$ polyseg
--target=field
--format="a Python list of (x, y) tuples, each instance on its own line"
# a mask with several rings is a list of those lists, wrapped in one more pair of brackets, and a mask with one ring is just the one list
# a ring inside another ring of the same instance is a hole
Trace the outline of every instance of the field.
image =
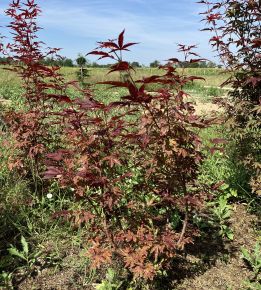
[[(192, 84), (187, 87), (188, 92), (191, 93), (192, 100), (197, 100), (200, 108), (200, 104), (205, 103), (213, 97), (216, 97), (226, 95), (230, 88), (227, 86), (221, 89), (221, 85), (228, 77), (230, 75), (221, 69), (215, 68), (186, 68), (185, 73), (190, 76), (192, 75), (204, 78), (206, 80), (197, 80)], [(19, 80), (15, 74), (7, 70), (1, 69), (0, 72), (0, 100), (10, 99), (14, 99), (20, 92)], [(108, 69), (104, 68), (88, 68), (89, 77), (85, 80), (90, 84), (94, 84), (98, 82), (118, 80), (119, 77), (117, 73), (108, 74)], [(146, 76), (159, 75), (163, 74), (163, 71), (156, 68), (137, 68), (134, 75), (136, 79), (140, 79)], [(76, 74), (79, 69), (75, 67), (75, 68), (62, 67), (61, 72), (67, 81), (71, 81), (76, 79)], [(98, 90), (98, 97), (101, 97), (105, 93), (103, 89), (100, 89), (101, 86), (94, 88), (94, 91)], [(202, 105), (203, 110), (207, 109), (206, 105)], [(181, 73), (181, 68), (177, 70)], [(212, 104), (210, 107), (216, 107)], [(106, 90), (109, 95), (111, 94)], [(107, 93), (105, 95), (107, 98)]]
[[(194, 75), (206, 78), (202, 85), (208, 86), (212, 86), (216, 87), (219, 86), (227, 79), (228, 75), (224, 70), (216, 68), (186, 68), (185, 71), (187, 75)], [(89, 82), (92, 83), (98, 82), (106, 80), (118, 80), (118, 73), (112, 73), (107, 76), (108, 69), (104, 68), (95, 68), (89, 67), (91, 68), (87, 68), (89, 72), (90, 76), (88, 79)], [(148, 76), (156, 74), (162, 74), (162, 70), (155, 68), (136, 68), (135, 71), (136, 79), (141, 78), (144, 76)], [(12, 72), (1, 69), (0, 74), (1, 78), (0, 79), (1, 85), (7, 82), (14, 84), (18, 82), (16, 75)], [(76, 73), (79, 69), (76, 67), (72, 68), (66, 67), (62, 67), (61, 71), (67, 80), (74, 80), (76, 76)], [(177, 70), (181, 73), (181, 68)]]
[[(185, 253), (176, 254), (168, 274), (164, 273), (153, 284), (137, 281), (129, 285), (127, 274), (119, 267), (109, 268), (103, 267), (98, 270), (90, 270), (90, 260), (86, 257), (86, 241), (89, 234), (87, 225), (76, 226), (68, 220), (52, 218), (55, 213), (62, 210), (82, 210), (86, 207), (84, 201), (75, 201), (72, 194), (54, 182), (50, 186), (48, 195), (32, 190), (26, 178), (22, 178), (10, 172), (8, 166), (8, 159), (12, 153), (12, 148), (1, 150), (0, 181), (1, 198), (0, 207), (0, 274), (2, 289), (64, 289), (100, 289), (104, 290), (121, 289), (152, 289), (223, 290), (260, 289), (255, 274), (257, 263), (260, 263), (260, 254), (258, 248), (259, 235), (255, 204), (245, 191), (240, 189), (244, 177), (229, 155), (231, 148), (226, 151), (211, 152), (206, 148), (212, 138), (229, 138), (223, 125), (217, 124), (202, 131), (201, 136), (206, 147), (204, 152), (207, 157), (200, 169), (200, 179), (207, 183), (224, 181), (220, 194), (207, 203), (205, 210), (209, 215), (194, 216), (194, 222), (201, 230), (201, 234), (192, 244), (187, 246)], [(203, 116), (214, 116), (222, 117), (222, 109), (212, 103), (213, 97), (226, 97), (230, 88), (219, 88), (229, 75), (219, 69), (187, 69), (186, 74), (204, 77), (206, 81), (196, 81), (192, 84), (186, 85), (186, 89), (199, 114)], [(14, 73), (0, 69), (0, 105), (3, 111), (13, 108), (16, 110), (23, 109), (22, 89), (18, 78)], [(124, 89), (108, 89), (103, 86), (93, 85), (94, 95), (101, 100), (114, 100), (125, 93)], [(92, 84), (106, 80), (118, 80), (117, 73), (106, 76), (106, 69), (90, 69), (87, 82)], [(157, 69), (142, 68), (137, 70), (135, 78), (162, 73)], [(61, 68), (66, 80), (74, 80), (77, 68)], [(1, 145), (9, 138), (4, 122), (2, 126)], [(237, 195), (245, 196), (243, 204), (237, 202)]]

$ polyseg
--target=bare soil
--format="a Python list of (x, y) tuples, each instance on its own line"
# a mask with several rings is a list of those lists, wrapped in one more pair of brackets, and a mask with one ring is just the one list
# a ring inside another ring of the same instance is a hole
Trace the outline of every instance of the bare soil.
[[(230, 221), (231, 225), (230, 225), (234, 233), (234, 240), (231, 242), (227, 242), (217, 245), (211, 243), (201, 246), (206, 246), (202, 253), (203, 255), (205, 253), (208, 257), (205, 264), (206, 268), (202, 272), (195, 275), (185, 277), (175, 289), (180, 290), (217, 290), (242, 290), (246, 289), (244, 282), (246, 280), (250, 280), (253, 278), (253, 274), (241, 257), (241, 247), (244, 247), (250, 251), (252, 251), (256, 242), (258, 239), (258, 235), (256, 229), (255, 230), (258, 221), (256, 216), (249, 214), (246, 210), (246, 206), (242, 205), (234, 205), (234, 209)], [(191, 261), (199, 258), (196, 252), (187, 259)], [(213, 251), (212, 259), (210, 254)], [(202, 260), (197, 263), (202, 263)]]

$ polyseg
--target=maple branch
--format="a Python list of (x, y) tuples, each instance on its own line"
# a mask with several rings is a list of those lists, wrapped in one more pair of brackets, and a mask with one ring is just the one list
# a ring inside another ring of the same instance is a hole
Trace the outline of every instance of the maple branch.
[(113, 247), (115, 249), (117, 248), (115, 244), (114, 239), (112, 233), (113, 232), (110, 232), (108, 225), (107, 216), (105, 212), (104, 214), (104, 219), (103, 223), (105, 232), (106, 235)]
[(179, 239), (177, 243), (177, 244), (179, 247), (186, 231), (187, 226), (188, 222), (188, 209), (186, 205), (185, 217), (183, 223), (183, 225), (181, 233)]
[[(188, 203), (186, 200), (185, 213), (185, 218), (184, 218), (182, 230), (178, 241), (177, 244), (179, 247), (185, 234), (188, 222)], [(184, 176), (182, 178), (183, 183), (182, 184), (184, 193), (184, 197), (188, 196), (187, 195), (187, 193), (186, 182)]]
[(161, 129), (156, 120), (153, 113), (150, 109), (150, 108), (146, 102), (144, 105), (147, 110), (150, 114), (154, 123), (155, 123), (156, 127), (160, 130)]

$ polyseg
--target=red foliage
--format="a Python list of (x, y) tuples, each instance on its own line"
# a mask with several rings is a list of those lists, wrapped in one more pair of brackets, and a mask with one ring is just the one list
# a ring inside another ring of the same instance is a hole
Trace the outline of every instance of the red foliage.
[[(40, 13), (39, 6), (33, 1), (28, 0), (24, 3), (14, 0), (6, 11), (6, 15), (10, 16), (12, 20), (9, 26), (14, 39), (3, 48), (8, 57), (11, 67), (6, 68), (17, 73), (21, 79), (24, 91), (24, 102), (25, 110), (19, 111), (11, 111), (5, 114), (5, 118), (15, 142), (15, 147), (18, 151), (15, 159), (20, 159), (20, 162), (10, 160), (12, 169), (17, 164), (25, 173), (30, 175), (31, 170), (36, 171), (31, 173), (37, 176), (39, 173), (40, 160), (44, 155), (48, 146), (51, 146), (53, 137), (51, 132), (52, 124), (48, 118), (54, 107), (54, 104), (58, 102), (66, 103), (70, 102), (70, 98), (65, 94), (66, 85), (62, 76), (59, 72), (59, 67), (47, 67), (41, 63), (44, 57), (57, 53), (58, 49), (49, 49), (45, 52), (42, 52), (42, 42), (38, 40), (37, 33), (40, 29), (37, 25), (36, 20)], [(32, 160), (34, 165), (32, 170)], [(31, 160), (28, 165), (28, 159)]]
[[(72, 187), (76, 195), (85, 199), (88, 204), (89, 212), (96, 217), (89, 222), (90, 232), (88, 254), (91, 258), (93, 268), (105, 263), (110, 263), (115, 255), (122, 259), (126, 267), (137, 277), (153, 279), (157, 269), (167, 266), (176, 252), (192, 241), (192, 237), (198, 234), (189, 222), (191, 213), (200, 208), (207, 195), (205, 188), (198, 185), (197, 181), (198, 167), (203, 157), (200, 151), (201, 142), (194, 128), (204, 128), (210, 123), (196, 115), (192, 104), (184, 99), (188, 96), (183, 89), (184, 85), (199, 77), (179, 75), (173, 65), (179, 60), (172, 58), (162, 68), (166, 72), (162, 75), (157, 75), (134, 81), (131, 73), (133, 70), (129, 63), (123, 60), (121, 51), (135, 43), (124, 44), (124, 30), (117, 39), (99, 43), (99, 47), (89, 54), (100, 55), (104, 58), (116, 59), (116, 63), (112, 65), (110, 71), (124, 73), (125, 81), (106, 81), (99, 84), (126, 88), (126, 95), (117, 101), (106, 104), (95, 100), (93, 96), (87, 95), (82, 99), (74, 100), (74, 110), (65, 110), (63, 114), (66, 125), (64, 141), (66, 150), (49, 155), (48, 169), (45, 178), (57, 178), (63, 187)], [(195, 47), (179, 45), (179, 49), (184, 52), (187, 61), (201, 61), (188, 59), (190, 55), (196, 55), (190, 50)], [(148, 88), (152, 84), (158, 84), (159, 88), (153, 92)], [(182, 218), (183, 223), (179, 218), (175, 226), (175, 213)]]
[[(132, 75), (134, 70), (122, 57), (122, 53), (135, 43), (124, 43), (124, 30), (117, 39), (98, 43), (98, 48), (88, 54), (116, 60), (109, 72), (124, 73), (123, 81), (106, 81), (101, 84), (124, 88), (127, 94), (116, 101), (107, 103), (97, 100), (88, 90), (80, 90), (75, 83), (66, 84), (57, 67), (47, 67), (41, 64), (43, 57), (58, 50), (50, 50), (44, 55), (36, 35), (39, 28), (35, 21), (41, 10), (33, 0), (29, 0), (24, 4), (14, 0), (7, 12), (13, 20), (10, 26), (14, 34), (14, 42), (7, 46), (15, 64), (13, 68), (21, 77), (25, 91), (24, 95), (26, 110), (21, 112), (11, 112), (6, 117), (20, 153), (19, 165), (29, 158), (36, 163), (36, 171), (46, 163), (45, 179), (57, 179), (61, 187), (71, 189), (76, 197), (86, 200), (86, 210), (73, 212), (63, 211), (56, 214), (71, 219), (76, 226), (85, 223), (89, 228), (88, 242), (89, 248), (87, 254), (91, 259), (93, 268), (112, 262), (117, 256), (136, 277), (153, 279), (159, 269), (168, 267), (176, 252), (183, 249), (185, 245), (192, 242), (193, 238), (198, 232), (191, 222), (191, 215), (200, 208), (208, 195), (208, 189), (197, 181), (198, 170), (203, 158), (201, 151), (201, 141), (195, 130), (207, 127), (210, 122), (196, 115), (192, 103), (185, 99), (189, 96), (184, 90), (184, 85), (200, 78), (178, 73), (174, 65), (180, 60), (171, 57), (161, 68), (164, 75), (155, 75), (135, 81)], [(185, 61), (192, 62), (200, 61), (192, 50), (195, 46), (179, 45), (179, 50), (184, 53)], [(66, 89), (70, 84), (83, 96), (72, 101), (66, 94)], [(54, 131), (50, 130), (56, 125), (59, 142), (52, 142)], [(157, 89), (152, 92), (151, 85), (156, 85)], [(50, 152), (44, 158), (48, 147)]]

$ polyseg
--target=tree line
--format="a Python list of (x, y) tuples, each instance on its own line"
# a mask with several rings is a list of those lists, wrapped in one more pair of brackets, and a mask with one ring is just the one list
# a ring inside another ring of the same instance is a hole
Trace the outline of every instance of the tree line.
[[(55, 58), (47, 57), (42, 60), (42, 64), (49, 66), (71, 67), (86, 67), (84, 66), (96, 68), (97, 67), (103, 68), (107, 68), (111, 66), (111, 64), (99, 64), (96, 62), (90, 62), (88, 59), (81, 55), (79, 55), (76, 59), (75, 61), (70, 58), (64, 57)], [(183, 61), (185, 62), (181, 62), (176, 66), (180, 67), (189, 68), (217, 68), (215, 67), (221, 68), (222, 66), (215, 63), (211, 61), (204, 61), (192, 63), (187, 62)], [(145, 67), (156, 68), (160, 66), (161, 62), (157, 60), (156, 60), (152, 62), (147, 66), (139, 63), (140, 62), (135, 61), (130, 63), (131, 66), (135, 68), (140, 68)], [(4, 57), (0, 57), (0, 64), (8, 62), (8, 58)]]

